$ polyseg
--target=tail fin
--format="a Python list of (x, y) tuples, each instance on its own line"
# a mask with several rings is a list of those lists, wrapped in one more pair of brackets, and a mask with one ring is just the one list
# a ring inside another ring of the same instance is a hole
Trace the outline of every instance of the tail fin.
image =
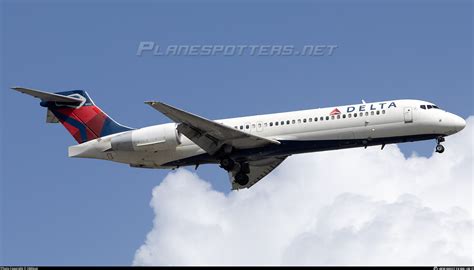
[(57, 122), (58, 119), (76, 140), (79, 143), (81, 143), (101, 137), (133, 129), (125, 126), (118, 123), (111, 118), (98, 107), (94, 103), (88, 94), (82, 90), (75, 90), (62, 92), (52, 93), (23, 88), (13, 88), (13, 89), (42, 99), (40, 105), (48, 109), (48, 122)]

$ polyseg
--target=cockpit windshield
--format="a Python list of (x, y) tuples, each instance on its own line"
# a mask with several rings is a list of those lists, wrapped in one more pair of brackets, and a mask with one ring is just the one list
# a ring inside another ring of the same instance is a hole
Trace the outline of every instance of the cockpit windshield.
[(420, 108), (425, 110), (426, 109), (440, 109), (439, 107), (433, 104), (428, 104), (424, 105), (420, 105)]

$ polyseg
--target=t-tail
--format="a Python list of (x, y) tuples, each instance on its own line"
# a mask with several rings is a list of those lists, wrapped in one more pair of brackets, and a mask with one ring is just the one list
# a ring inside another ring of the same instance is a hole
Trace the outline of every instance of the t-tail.
[(82, 90), (76, 90), (52, 93), (32, 89), (17, 87), (11, 89), (42, 99), (40, 105), (47, 108), (47, 117), (46, 121), (49, 123), (56, 123), (60, 122), (70, 133), (74, 137), (78, 143), (82, 143), (105, 136), (130, 130), (133, 130), (116, 122), (98, 107), (94, 103), (88, 94)]

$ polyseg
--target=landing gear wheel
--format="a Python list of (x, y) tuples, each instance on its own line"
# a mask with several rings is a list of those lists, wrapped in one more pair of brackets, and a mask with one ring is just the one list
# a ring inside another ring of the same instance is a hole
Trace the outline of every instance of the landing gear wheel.
[(439, 144), (436, 146), (436, 152), (439, 153), (443, 153), (445, 149), (443, 145)]
[(249, 179), (248, 175), (238, 172), (235, 176), (235, 180), (239, 185), (244, 186), (249, 183)]
[(235, 163), (232, 159), (228, 158), (225, 158), (221, 160), (220, 165), (223, 168), (228, 171), (230, 171), (234, 168), (235, 164)]

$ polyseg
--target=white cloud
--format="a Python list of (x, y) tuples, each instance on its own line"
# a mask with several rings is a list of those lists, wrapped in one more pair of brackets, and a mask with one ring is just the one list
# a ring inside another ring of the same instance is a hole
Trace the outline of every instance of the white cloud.
[(287, 160), (270, 175), (250, 189), (226, 194), (213, 190), (210, 184), (187, 170), (179, 170), (169, 174), (160, 185), (154, 188), (151, 205), (155, 212), (154, 225), (145, 242), (135, 253), (134, 265), (280, 265), (284, 265), (405, 264), (452, 265), (457, 264), (473, 264), (473, 166), (473, 135), (474, 117), (469, 117), (467, 128), (460, 133), (447, 138), (445, 154), (434, 154), (429, 158), (413, 155), (406, 159), (395, 145), (386, 146), (382, 152), (378, 147), (361, 148), (293, 156)]

